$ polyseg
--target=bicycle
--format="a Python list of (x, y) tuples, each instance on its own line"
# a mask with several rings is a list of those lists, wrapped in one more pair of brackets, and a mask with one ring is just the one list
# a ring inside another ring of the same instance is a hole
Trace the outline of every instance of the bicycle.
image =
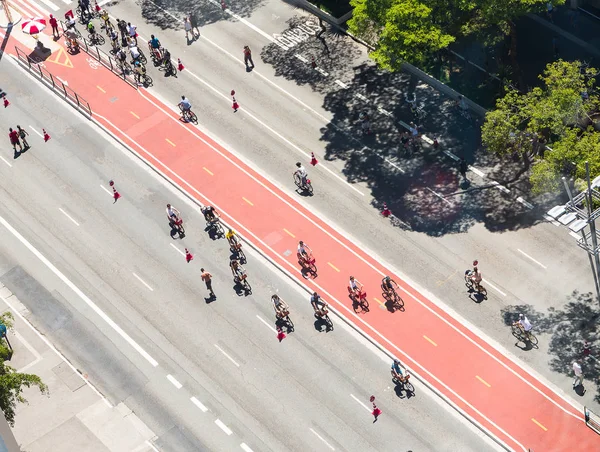
[(235, 272), (234, 279), (234, 284), (239, 285), (245, 290), (246, 294), (250, 294), (252, 290), (250, 285), (247, 279), (247, 274), (242, 270), (238, 270)]
[(414, 386), (410, 383), (409, 378), (410, 380), (410, 374), (405, 370), (406, 374), (405, 376), (400, 378), (394, 374), (393, 370), (392, 373), (392, 379), (393, 383), (399, 386), (407, 392), (415, 394), (414, 393)]
[(183, 226), (183, 220), (181, 219), (175, 220), (171, 219), (169, 219), (169, 224), (171, 228), (172, 231), (177, 231), (180, 237), (181, 238), (185, 236), (185, 230)]
[(195, 113), (190, 109), (185, 110), (180, 108), (182, 114), (182, 118), (183, 118), (185, 122), (190, 122), (196, 124), (198, 123), (198, 119)]
[(397, 310), (403, 311), (405, 310), (404, 306), (404, 302), (400, 295), (399, 295), (394, 287), (388, 290), (382, 282), (381, 287), (382, 293), (382, 297), (390, 304), (389, 309), (393, 312)]
[(286, 327), (287, 333), (294, 331), (294, 325), (289, 316), (289, 311), (285, 310), (284, 314), (276, 314), (276, 326), (281, 327)]
[(333, 324), (328, 314), (327, 304), (326, 306), (325, 304), (319, 311), (315, 310), (314, 315), (315, 319), (319, 322), (323, 322), (324, 323), (326, 327), (326, 331), (331, 331), (334, 329)]
[(511, 326), (511, 331), (512, 335), (520, 341), (524, 343), (529, 343), (533, 345), (537, 345), (538, 341), (537, 337), (533, 334), (531, 330), (525, 331), (524, 327), (518, 322), (514, 322)]
[(135, 73), (135, 78), (137, 83), (142, 85), (145, 87), (152, 86), (153, 82), (152, 78), (146, 73), (142, 74)]
[(304, 256), (299, 256), (299, 264), (301, 264), (303, 276), (305, 273), (312, 274), (315, 278), (317, 275), (317, 268), (315, 263), (316, 259), (311, 255)]
[(487, 290), (479, 282), (475, 282), (472, 278), (473, 274), (474, 274), (473, 270), (465, 270), (465, 283), (469, 291), (475, 291), (480, 294), (485, 298), (487, 298)]
[(99, 33), (95, 32), (89, 34), (88, 38), (91, 44), (96, 46), (100, 46), (104, 44), (105, 44), (105, 38)]
[(303, 184), (302, 177), (298, 174), (294, 173), (294, 180), (295, 184), (298, 188), (304, 192), (306, 192), (310, 195), (314, 194), (313, 193), (313, 188), (310, 179), (306, 178), (306, 184)]
[(247, 263), (246, 255), (245, 254), (242, 248), (242, 244), (240, 241), (236, 240), (235, 244), (230, 243), (230, 251), (234, 254), (236, 255), (240, 262), (240, 263), (244, 264)]
[(349, 285), (347, 288), (349, 293), (349, 297), (353, 303), (353, 308), (355, 313), (360, 306), (361, 312), (365, 313), (369, 312), (369, 303), (367, 297), (367, 293), (361, 290), (358, 290), (358, 295)]

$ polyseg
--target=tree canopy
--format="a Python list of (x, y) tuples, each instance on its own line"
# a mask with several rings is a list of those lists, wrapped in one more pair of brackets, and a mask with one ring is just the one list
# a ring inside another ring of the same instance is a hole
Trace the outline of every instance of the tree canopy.
[(524, 159), (535, 158), (530, 181), (535, 193), (555, 190), (559, 185), (561, 176), (568, 175), (578, 179), (585, 177), (585, 161), (588, 161), (593, 175), (600, 175), (600, 133), (593, 127), (600, 125), (600, 97), (595, 85), (598, 70), (582, 66), (580, 62), (567, 62), (560, 60), (548, 65), (540, 77), (544, 85), (524, 94), (512, 90), (496, 102), (496, 109), (487, 113), (482, 129), (482, 142), (489, 151), (499, 154), (520, 154)]
[[(547, 0), (351, 0), (351, 4), (354, 8), (353, 16), (348, 22), (349, 31), (375, 47), (370, 56), (381, 66), (390, 69), (398, 69), (403, 61), (417, 64), (422, 63), (427, 56), (447, 47), (457, 39), (475, 33), (485, 32), (497, 36), (508, 35), (512, 27), (512, 20), (528, 12), (544, 10)], [(563, 4), (565, 0), (556, 0), (553, 5)]]

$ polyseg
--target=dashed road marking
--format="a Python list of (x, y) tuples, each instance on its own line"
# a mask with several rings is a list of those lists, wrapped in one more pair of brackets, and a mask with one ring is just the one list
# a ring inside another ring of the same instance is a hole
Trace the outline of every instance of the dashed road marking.
[(428, 337), (429, 336), (423, 335), (423, 338), (432, 344), (432, 345), (437, 347), (438, 345), (438, 344)]
[(216, 344), (213, 345), (226, 357), (237, 367), (240, 367), (240, 365), (229, 355), (221, 348)]
[(379, 304), (382, 306), (385, 306), (385, 303), (378, 299), (379, 298), (374, 297), (374, 300)]
[(371, 409), (360, 400), (352, 394), (350, 394), (351, 397), (363, 407), (369, 412), (371, 412)]
[(0, 155), (0, 159), (6, 164), (10, 167), (12, 168), (12, 164), (6, 160), (6, 159), (1, 156)]
[(199, 401), (196, 397), (192, 396), (190, 399), (191, 402), (196, 406), (203, 412), (207, 412), (208, 410), (208, 408)]
[(532, 422), (533, 422), (539, 427), (545, 431), (549, 430), (548, 429), (538, 421), (534, 418), (531, 418)]
[(30, 129), (40, 137), (43, 138), (43, 137), (42, 133), (38, 132), (34, 127), (30, 125)]
[(387, 158), (385, 158), (385, 161), (395, 168), (399, 170), (400, 172), (405, 173), (405, 172), (401, 167), (397, 165)]
[(348, 87), (348, 85), (339, 80), (335, 80), (335, 83), (341, 87), (345, 89), (349, 88)]
[(230, 435), (233, 433), (232, 430), (227, 427), (220, 419), (216, 419), (214, 422), (225, 434), (229, 436)]
[(445, 202), (449, 205), (452, 206), (452, 203), (449, 201), (444, 197), (430, 188), (428, 187), (424, 187), (428, 190), (441, 200)]
[(185, 253), (178, 248), (172, 243), (170, 243), (170, 246), (173, 248), (179, 253), (184, 256), (185, 256)]
[(482, 280), (485, 284), (490, 286), (492, 288), (498, 292), (503, 296), (506, 296), (506, 293), (502, 292), (499, 288), (495, 286), (487, 280), (483, 279)]
[(451, 158), (456, 161), (458, 161), (461, 159), (449, 151), (445, 150), (443, 150), (444, 153)]
[(497, 182), (496, 181), (492, 181), (491, 185), (498, 189), (506, 193), (510, 193), (510, 190), (505, 187)]
[(148, 284), (141, 278), (135, 273), (132, 273), (135, 278), (137, 279), (151, 291), (153, 291), (153, 288)]
[(529, 209), (533, 209), (534, 207), (533, 205), (522, 198), (523, 197), (519, 197), (518, 196), (517, 201)]
[(176, 147), (176, 144), (172, 142), (172, 141), (167, 138), (165, 138), (165, 142), (166, 141), (174, 147)]
[(256, 317), (264, 324), (270, 329), (274, 332), (272, 333), (277, 333), (276, 329), (265, 320), (257, 314)]
[(490, 387), (492, 386), (488, 383), (482, 378), (476, 375), (475, 377), (482, 383), (488, 387)]
[(66, 212), (61, 208), (58, 209), (69, 219), (77, 226), (79, 226), (79, 223), (74, 219)]
[(246, 198), (244, 197), (242, 197), (243, 200), (251, 206), (254, 206), (254, 204)]
[(140, 119), (140, 118), (135, 112), (131, 111), (130, 110), (130, 114), (134, 116), (135, 118)]
[(305, 63), (308, 63), (308, 60), (302, 56), (298, 54), (295, 54), (294, 56), (301, 61)]
[(295, 238), (295, 235), (285, 228), (283, 228), (284, 232), (285, 232), (293, 238)]
[(336, 271), (339, 272), (341, 271), (330, 262), (328, 262), (328, 265)]
[(320, 73), (325, 76), (326, 76), (330, 75), (325, 71), (322, 69), (318, 67), (314, 69), (316, 70)]
[(214, 176), (214, 173), (213, 173), (205, 167), (202, 168), (206, 171), (206, 172), (212, 176)]
[(524, 252), (520, 249), (517, 249), (520, 253), (529, 259), (533, 262), (545, 269), (547, 269), (547, 267), (535, 259)]
[(389, 117), (393, 117), (393, 114), (382, 108), (378, 106), (377, 109), (379, 112)]
[(241, 443), (240, 446), (244, 452), (253, 452), (253, 450), (248, 446), (244, 443)]
[(109, 196), (113, 197), (113, 193), (109, 192), (111, 191), (109, 190), (101, 184), (100, 183), (100, 187), (108, 194), (109, 194)]
[(322, 441), (325, 445), (329, 447), (330, 450), (335, 451), (335, 448), (331, 445), (321, 436), (314, 430), (311, 428), (309, 428), (310, 431)]
[(106, 92), (103, 88), (98, 85), (97, 86), (97, 87), (101, 92), (106, 93)]
[(355, 93), (357, 94), (354, 94), (354, 96), (364, 101), (368, 102), (368, 98), (367, 98), (363, 95), (359, 93)]
[(485, 176), (485, 174), (483, 172), (476, 168), (470, 165), (469, 164), (468, 169), (471, 171), (482, 178), (486, 177)]
[(178, 389), (181, 389), (183, 386), (176, 378), (169, 374), (165, 377)]

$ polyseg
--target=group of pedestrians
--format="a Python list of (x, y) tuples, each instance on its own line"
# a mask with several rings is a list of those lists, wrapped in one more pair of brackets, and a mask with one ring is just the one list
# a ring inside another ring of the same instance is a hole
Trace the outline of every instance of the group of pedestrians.
[(26, 137), (30, 134), (18, 124), (16, 130), (11, 127), (9, 130), (9, 139), (15, 153), (17, 152), (17, 145), (19, 148), (19, 152), (22, 152), (30, 148), (29, 144)]

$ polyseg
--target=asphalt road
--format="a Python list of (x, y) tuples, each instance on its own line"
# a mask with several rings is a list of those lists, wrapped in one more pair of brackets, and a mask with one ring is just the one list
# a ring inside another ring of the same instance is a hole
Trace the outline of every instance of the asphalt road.
[[(3, 89), (11, 93), (12, 104), (0, 121), (3, 129), (19, 124), (29, 129), (32, 148), (15, 159), (9, 146), (2, 146), (0, 213), (0, 279), (28, 306), (35, 324), (114, 402), (124, 401), (158, 434), (155, 443), (160, 450), (236, 450), (242, 442), (254, 450), (490, 450), (493, 444), (415, 382), (415, 395), (397, 394), (389, 378), (389, 361), (334, 318), (334, 332), (317, 332), (306, 295), (247, 248), (249, 276), (254, 291), (247, 297), (235, 292), (228, 267), (229, 252), (224, 240), (211, 240), (204, 231), (204, 222), (197, 208), (93, 126), (3, 58)], [(275, 291), (290, 303), (296, 330), (279, 344), (272, 329), (274, 321), (269, 299)], [(180, 209), (185, 216), (187, 235), (183, 240), (171, 238), (163, 209), (168, 201)], [(217, 301), (206, 303), (206, 290), (198, 277), (201, 265), (213, 274)], [(372, 393), (385, 414), (373, 425), (367, 401)], [(113, 178), (122, 197), (114, 204), (107, 182)], [(44, 128), (52, 131), (52, 139), (45, 144), (37, 134)], [(188, 265), (181, 252), (185, 246), (196, 256)]]

